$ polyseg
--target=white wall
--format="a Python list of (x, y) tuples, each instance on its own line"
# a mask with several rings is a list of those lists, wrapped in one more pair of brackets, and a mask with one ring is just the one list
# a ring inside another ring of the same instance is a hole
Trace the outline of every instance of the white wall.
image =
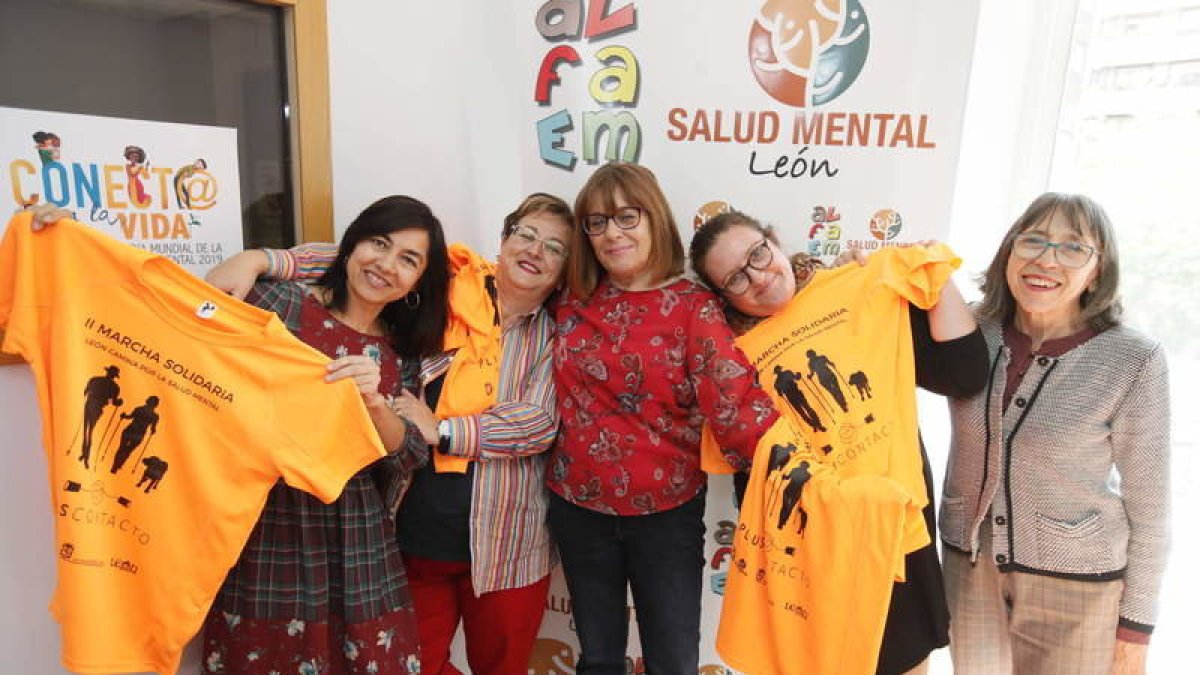
[(515, 164), (519, 107), (511, 105), (512, 96), (532, 96), (531, 92), (504, 91), (505, 78), (495, 75), (518, 67), (515, 54), (503, 41), (523, 18), (513, 15), (506, 3), (418, 3), (383, 0), (353, 0), (329, 3), (331, 108), (335, 227), (338, 237), (357, 213), (374, 200), (389, 194), (407, 194), (427, 201), (442, 221), (450, 241), (464, 241), (486, 254), (497, 252), (501, 219), (521, 199), (519, 173)]

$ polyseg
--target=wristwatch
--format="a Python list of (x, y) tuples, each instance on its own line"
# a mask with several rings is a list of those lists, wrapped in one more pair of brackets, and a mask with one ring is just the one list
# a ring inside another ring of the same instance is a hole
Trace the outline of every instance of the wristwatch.
[(448, 420), (444, 419), (438, 422), (437, 429), (439, 440), (437, 446), (437, 451), (442, 454), (447, 454), (449, 450), (451, 438), (451, 428)]

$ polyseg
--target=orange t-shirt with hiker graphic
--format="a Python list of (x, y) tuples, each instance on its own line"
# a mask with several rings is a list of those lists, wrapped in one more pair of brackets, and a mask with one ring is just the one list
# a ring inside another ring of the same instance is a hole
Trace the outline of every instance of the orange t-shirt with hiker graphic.
[[(20, 355), (32, 366), (43, 422), (43, 438), (56, 526), (58, 584), (50, 607), (63, 630), (62, 663), (69, 670), (85, 673), (144, 671), (175, 673), (183, 646), (197, 632), (215, 594), (255, 525), (270, 489), (279, 478), (326, 501), (335, 500), (350, 477), (385, 453), (353, 382), (324, 383), (326, 357), (294, 338), (276, 316), (224, 295), (165, 258), (123, 244), (70, 220), (36, 234), (27, 214), (12, 219), (0, 248), (0, 327), (6, 328), (2, 350)], [(35, 448), (10, 448), (14, 452), (33, 452)]]

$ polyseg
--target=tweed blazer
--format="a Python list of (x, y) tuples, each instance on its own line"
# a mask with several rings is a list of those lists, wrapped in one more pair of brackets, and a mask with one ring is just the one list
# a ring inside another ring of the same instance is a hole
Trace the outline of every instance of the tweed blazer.
[(1144, 632), (1151, 631), (1168, 550), (1169, 502), (1169, 397), (1166, 360), (1162, 346), (1130, 328), (1121, 325), (1102, 332), (1059, 357), (1038, 356), (1020, 381), (1007, 411), (1001, 411), (1009, 354), (997, 322), (980, 320), (991, 362), (988, 388), (969, 398), (951, 400), (952, 440), (939, 520), (942, 542), (975, 558), (980, 548), (979, 533), (983, 518), (991, 517), (993, 562), (1001, 569), (1085, 580), (1125, 579), (1120, 611), (1121, 625)]

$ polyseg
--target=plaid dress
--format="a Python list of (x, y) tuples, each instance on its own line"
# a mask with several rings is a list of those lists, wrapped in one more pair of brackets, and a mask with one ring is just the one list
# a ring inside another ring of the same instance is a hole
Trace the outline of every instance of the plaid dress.
[[(203, 673), (330, 675), (369, 673), (414, 673), (420, 670), (417, 625), (388, 504), (397, 503), (413, 470), (428, 460), (428, 448), (416, 428), (409, 426), (403, 444), (393, 454), (351, 478), (336, 502), (326, 505), (311, 495), (277, 482), (236, 566), (229, 573), (203, 626)], [(395, 394), (402, 388), (417, 391), (419, 362), (404, 363), (384, 339), (359, 333), (342, 324), (300, 286), (289, 283), (258, 284), (247, 300), (277, 313), (300, 339), (333, 358), (355, 354), (369, 354), (381, 365), (381, 392)]]

